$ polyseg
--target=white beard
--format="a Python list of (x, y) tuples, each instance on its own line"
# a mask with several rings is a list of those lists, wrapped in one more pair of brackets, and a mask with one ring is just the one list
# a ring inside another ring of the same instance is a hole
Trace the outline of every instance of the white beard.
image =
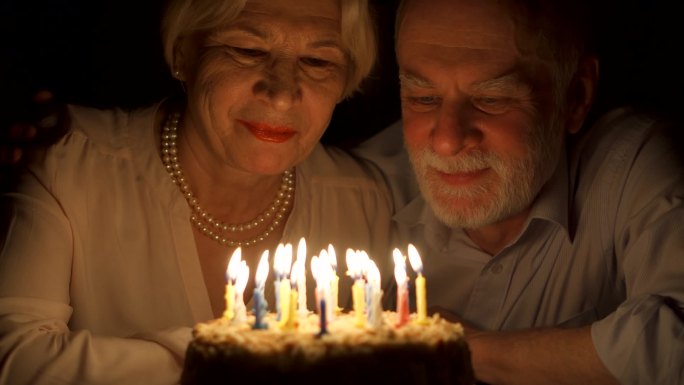
[[(530, 206), (541, 188), (552, 175), (558, 163), (563, 137), (555, 124), (553, 129), (536, 127), (528, 139), (526, 156), (522, 158), (502, 157), (498, 154), (476, 150), (472, 150), (454, 157), (446, 158), (438, 155), (429, 147), (413, 152), (409, 151), (412, 165), (417, 178), (422, 195), (431, 207), (436, 217), (448, 226), (470, 229), (474, 229), (498, 222), (518, 213)], [(454, 173), (482, 170), (487, 168), (491, 171), (482, 178), (467, 186), (459, 187), (445, 183), (435, 172)]]

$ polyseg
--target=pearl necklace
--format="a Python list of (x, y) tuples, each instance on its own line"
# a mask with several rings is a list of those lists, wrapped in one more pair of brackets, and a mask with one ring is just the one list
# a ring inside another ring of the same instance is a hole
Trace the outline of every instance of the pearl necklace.
[[(178, 135), (178, 127), (180, 115), (177, 111), (170, 114), (164, 126), (161, 136), (161, 144), (162, 160), (173, 181), (177, 184), (192, 210), (191, 221), (203, 234), (225, 246), (236, 247), (251, 246), (265, 240), (280, 224), (292, 201), (295, 186), (294, 181), (294, 170), (288, 170), (283, 173), (280, 187), (274, 199), (268, 207), (252, 220), (238, 224), (225, 224), (204, 210), (192, 192), (180, 165), (176, 143)], [(265, 230), (260, 234), (250, 239), (244, 240), (232, 240), (222, 233), (237, 233), (254, 229), (261, 226), (266, 226)]]

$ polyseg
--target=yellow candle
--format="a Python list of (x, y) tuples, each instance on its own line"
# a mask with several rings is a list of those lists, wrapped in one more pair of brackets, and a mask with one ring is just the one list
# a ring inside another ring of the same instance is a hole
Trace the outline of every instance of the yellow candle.
[(285, 326), (285, 330), (292, 330), (296, 329), (298, 325), (296, 316), (297, 312), (298, 296), (298, 290), (291, 290), (290, 307), (289, 311), (287, 315), (287, 318)]
[(355, 313), (355, 325), (358, 327), (364, 327), (366, 318), (365, 315), (365, 286), (362, 280), (357, 280), (354, 284), (352, 289), (353, 293), (353, 305)]
[(339, 307), (339, 277), (337, 274), (337, 260), (336, 253), (332, 244), (328, 244), (327, 253), (328, 260), (332, 268), (333, 272), (331, 283), (331, 299), (332, 303), (329, 305), (333, 313), (340, 314), (343, 309)]
[(409, 260), (413, 269), (417, 272), (417, 277), (415, 281), (416, 289), (416, 294), (417, 316), (416, 322), (422, 324), (427, 323), (426, 285), (426, 280), (422, 273), (423, 271), (423, 266), (421, 258), (417, 250), (414, 245), (410, 244), (408, 246), (408, 252)]
[(225, 295), (226, 308), (224, 312), (223, 316), (229, 320), (232, 320), (235, 316), (234, 310), (236, 297), (236, 290), (233, 283), (237, 278), (240, 272), (241, 266), (243, 261), (241, 259), (241, 248), (237, 247), (234, 251), (229, 261), (226, 271), (226, 277), (227, 281)]
[(234, 318), (234, 313), (235, 295), (236, 297), (235, 291), (235, 287), (230, 282), (226, 285), (225, 296), (226, 308), (223, 314), (224, 318), (231, 320)]
[(415, 281), (416, 286), (417, 308), (417, 322), (423, 324), (427, 323), (427, 317), (426, 294), (426, 281), (423, 275), (419, 274)]
[(280, 283), (280, 294), (279, 292), (280, 300), (280, 306), (281, 318), (279, 322), (280, 329), (285, 329), (288, 322), (289, 322), (291, 305), (290, 303), (291, 299), (291, 291), (289, 279), (283, 278)]

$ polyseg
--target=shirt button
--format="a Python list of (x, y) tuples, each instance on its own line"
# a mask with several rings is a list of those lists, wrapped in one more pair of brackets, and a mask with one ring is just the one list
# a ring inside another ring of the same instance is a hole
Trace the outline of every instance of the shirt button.
[(503, 267), (502, 264), (498, 263), (494, 263), (490, 269), (493, 274), (499, 274), (503, 271)]

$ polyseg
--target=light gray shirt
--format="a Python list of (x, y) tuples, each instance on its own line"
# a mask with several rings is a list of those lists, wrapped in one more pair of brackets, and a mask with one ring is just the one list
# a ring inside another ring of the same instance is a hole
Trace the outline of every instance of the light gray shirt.
[(578, 140), (571, 144), (556, 172), (537, 197), (521, 234), (499, 253), (493, 257), (480, 250), (461, 229), (451, 229), (438, 222), (420, 195), (409, 170), (408, 158), (400, 142), (402, 127), (398, 124), (370, 140), (358, 153), (374, 161), (386, 172), (398, 210), (394, 217), (406, 239), (417, 245), (422, 254), (428, 291), (428, 306), (439, 305), (459, 315), (466, 321), (487, 330), (512, 330), (533, 327), (592, 325), (592, 339), (600, 357), (609, 370), (624, 384), (684, 384), (684, 200), (684, 173), (680, 156), (655, 121), (627, 110), (616, 110), (607, 115)]

